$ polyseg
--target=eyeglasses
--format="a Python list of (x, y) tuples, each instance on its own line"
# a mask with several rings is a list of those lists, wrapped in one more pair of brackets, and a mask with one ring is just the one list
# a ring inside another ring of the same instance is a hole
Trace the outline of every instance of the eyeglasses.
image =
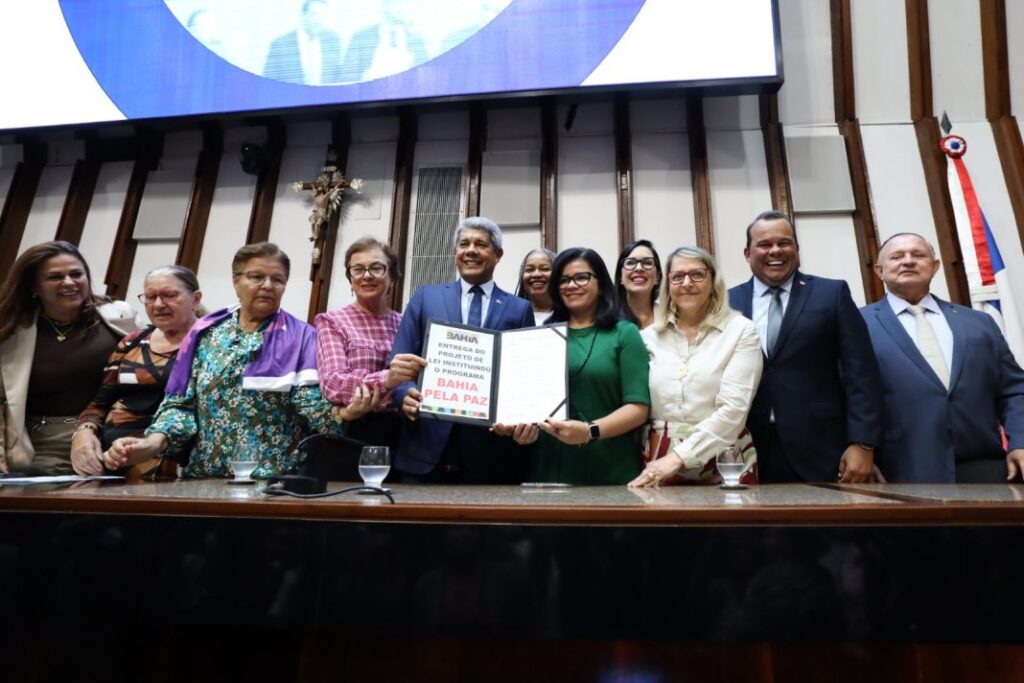
[(249, 285), (256, 286), (262, 286), (268, 279), (272, 287), (278, 289), (284, 289), (287, 284), (287, 279), (276, 275), (267, 275), (259, 272), (252, 271), (248, 272), (236, 274), (242, 276)]
[(175, 290), (167, 290), (167, 291), (148, 293), (150, 292), (139, 294), (137, 298), (140, 302), (146, 305), (152, 305), (159, 299), (166, 303), (172, 303), (178, 299), (182, 293)]
[(382, 277), (387, 273), (388, 269), (387, 265), (377, 262), (367, 267), (361, 264), (348, 267), (347, 272), (351, 278), (362, 278), (368, 272), (375, 277)]
[(669, 279), (670, 283), (676, 285), (683, 284), (687, 276), (692, 283), (699, 283), (705, 281), (710, 273), (707, 269), (695, 269), (688, 271), (676, 271), (669, 274)]
[(638, 266), (644, 270), (650, 270), (656, 267), (656, 260), (652, 257), (636, 258), (630, 257), (623, 260), (623, 268), (630, 271), (635, 270)]
[(591, 272), (580, 272), (570, 276), (564, 276), (559, 279), (559, 288), (567, 288), (571, 283), (580, 288), (587, 286), (595, 276), (595, 274)]

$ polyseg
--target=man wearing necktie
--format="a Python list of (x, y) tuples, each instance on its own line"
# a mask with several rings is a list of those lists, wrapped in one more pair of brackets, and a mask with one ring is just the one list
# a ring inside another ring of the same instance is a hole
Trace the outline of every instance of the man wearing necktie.
[(799, 272), (799, 246), (794, 228), (784, 213), (766, 210), (747, 227), (747, 244), (744, 253), (754, 277), (729, 291), (730, 306), (752, 320), (757, 328), (765, 357), (763, 374), (746, 423), (758, 452), (758, 477), (762, 483), (805, 481), (836, 481), (855, 483), (869, 481), (873, 473), (874, 448), (881, 442), (881, 381), (867, 332), (845, 282), (812, 276)]
[[(884, 299), (862, 309), (881, 370), (885, 391), (885, 430), (875, 461), (886, 480), (896, 482), (931, 483), (1019, 481), (1024, 462), (1024, 375), (994, 321), (987, 314), (941, 300), (930, 293), (930, 284), (940, 267), (933, 248), (921, 235), (900, 232), (883, 242), (874, 269), (889, 291)], [(1011, 450), (1007, 454), (998, 428), (1003, 425)]]
[(425, 362), (420, 356), (428, 321), (432, 318), (495, 330), (516, 329), (535, 325), (530, 302), (502, 291), (493, 280), (494, 270), (502, 255), (502, 233), (497, 225), (486, 217), (465, 218), (456, 228), (454, 234), (455, 262), (460, 277), (453, 283), (421, 286), (413, 295), (405, 310), (392, 350), (386, 387), (395, 391), (393, 401), (407, 416), (394, 463), (406, 481), (448, 483), (521, 483), (527, 467), (527, 453), (510, 439), (492, 434), (487, 428), (419, 417), (420, 394), (414, 382)]

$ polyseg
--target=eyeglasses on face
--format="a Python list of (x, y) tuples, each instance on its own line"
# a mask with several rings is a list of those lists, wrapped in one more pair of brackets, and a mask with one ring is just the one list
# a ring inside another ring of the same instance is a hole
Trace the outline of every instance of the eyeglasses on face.
[(652, 257), (635, 258), (630, 257), (623, 260), (623, 268), (630, 271), (635, 270), (638, 266), (644, 270), (650, 270), (656, 267), (656, 260)]
[(707, 269), (695, 269), (688, 271), (675, 271), (669, 274), (669, 279), (670, 283), (676, 285), (683, 284), (686, 278), (689, 277), (690, 281), (694, 283), (699, 283), (705, 281), (710, 273)]
[(152, 305), (159, 299), (166, 303), (173, 303), (183, 294), (176, 290), (166, 290), (159, 292), (146, 292), (138, 295), (138, 300), (145, 305)]
[(379, 262), (375, 262), (368, 266), (365, 266), (360, 264), (349, 266), (347, 272), (351, 278), (361, 278), (368, 272), (375, 277), (381, 277), (387, 273), (387, 265)]
[(591, 272), (580, 272), (570, 276), (564, 276), (559, 278), (559, 288), (565, 288), (569, 287), (570, 283), (580, 288), (585, 287), (590, 283), (595, 276), (595, 274)]
[(248, 284), (258, 287), (268, 280), (270, 281), (272, 287), (279, 289), (285, 288), (287, 284), (287, 279), (278, 275), (269, 275), (255, 271), (249, 271), (240, 274)]

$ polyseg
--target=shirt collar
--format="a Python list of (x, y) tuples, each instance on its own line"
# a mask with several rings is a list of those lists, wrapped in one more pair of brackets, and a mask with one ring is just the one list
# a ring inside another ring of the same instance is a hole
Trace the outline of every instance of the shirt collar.
[[(771, 286), (766, 284), (754, 275), (753, 280), (753, 294), (755, 299), (762, 296), (771, 289)], [(779, 286), (787, 295), (791, 293), (792, 286), (796, 273), (795, 272), (783, 283)]]
[[(483, 296), (489, 300), (491, 297), (495, 284), (493, 279), (481, 285), (480, 286), (483, 291)], [(467, 296), (473, 285), (460, 278), (459, 281), (460, 283), (462, 296)]]
[[(912, 305), (904, 299), (891, 292), (887, 292), (886, 299), (892, 309), (894, 314), (898, 316), (909, 308)], [(941, 308), (929, 292), (921, 300), (918, 305), (923, 306), (926, 311), (941, 315)]]

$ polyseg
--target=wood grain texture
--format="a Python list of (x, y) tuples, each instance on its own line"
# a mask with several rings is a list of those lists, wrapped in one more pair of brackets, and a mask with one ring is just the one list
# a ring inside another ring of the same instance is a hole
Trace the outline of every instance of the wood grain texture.
[(486, 150), (487, 142), (487, 110), (481, 102), (477, 101), (472, 103), (469, 108), (469, 123), (468, 158), (466, 200), (466, 216), (480, 216), (481, 179), (483, 154)]
[(11, 182), (0, 216), (0, 272), (7, 272), (16, 259), (24, 233), (30, 211), (46, 161), (47, 151), (45, 144), (32, 140), (22, 142), (23, 153), (21, 162), (16, 165)]
[[(411, 107), (403, 107), (399, 113), (399, 135), (397, 144), (394, 177), (394, 187), (389, 234), (389, 243), (398, 256), (399, 262), (404, 265), (407, 261), (409, 223), (411, 212), (411, 198), (414, 175), (414, 158), (418, 134), (417, 129), (417, 114)], [(391, 307), (395, 310), (402, 310), (403, 306), (404, 274), (395, 280), (392, 297)]]
[(614, 127), (616, 202), (619, 245), (620, 250), (627, 244), (635, 241), (634, 193), (632, 152), (632, 141), (630, 119), (630, 102), (627, 95), (620, 93), (614, 98)]
[(264, 162), (262, 169), (258, 174), (246, 240), (246, 244), (251, 244), (269, 240), (274, 205), (278, 188), (278, 182), (283, 151), (286, 144), (285, 128), (282, 122), (277, 118), (266, 121), (267, 131), (267, 139), (263, 146)]
[(714, 255), (714, 237), (709, 164), (704, 116), (703, 96), (694, 94), (687, 97), (687, 128), (689, 143), (690, 165), (697, 245)]
[[(334, 212), (327, 223), (319, 266), (311, 265), (310, 277), (312, 285), (307, 321), (312, 324), (317, 314), (327, 311), (331, 282), (335, 268), (335, 257), (338, 239), (341, 228), (341, 221), (344, 205), (342, 211)], [(351, 127), (350, 120), (346, 114), (341, 114), (332, 121), (332, 140), (328, 153), (328, 157), (333, 152), (335, 156), (335, 163), (342, 174), (347, 176), (347, 167), (351, 143)]]
[(208, 124), (203, 127), (203, 146), (198, 156), (195, 173), (185, 217), (183, 230), (176, 257), (176, 263), (197, 272), (216, 187), (220, 164), (223, 156), (223, 133), (217, 124)]
[(558, 152), (557, 107), (555, 97), (545, 97), (541, 105), (541, 131), (542, 129), (540, 196), (541, 238), (542, 246), (554, 252), (558, 252), (557, 192), (558, 194)]

